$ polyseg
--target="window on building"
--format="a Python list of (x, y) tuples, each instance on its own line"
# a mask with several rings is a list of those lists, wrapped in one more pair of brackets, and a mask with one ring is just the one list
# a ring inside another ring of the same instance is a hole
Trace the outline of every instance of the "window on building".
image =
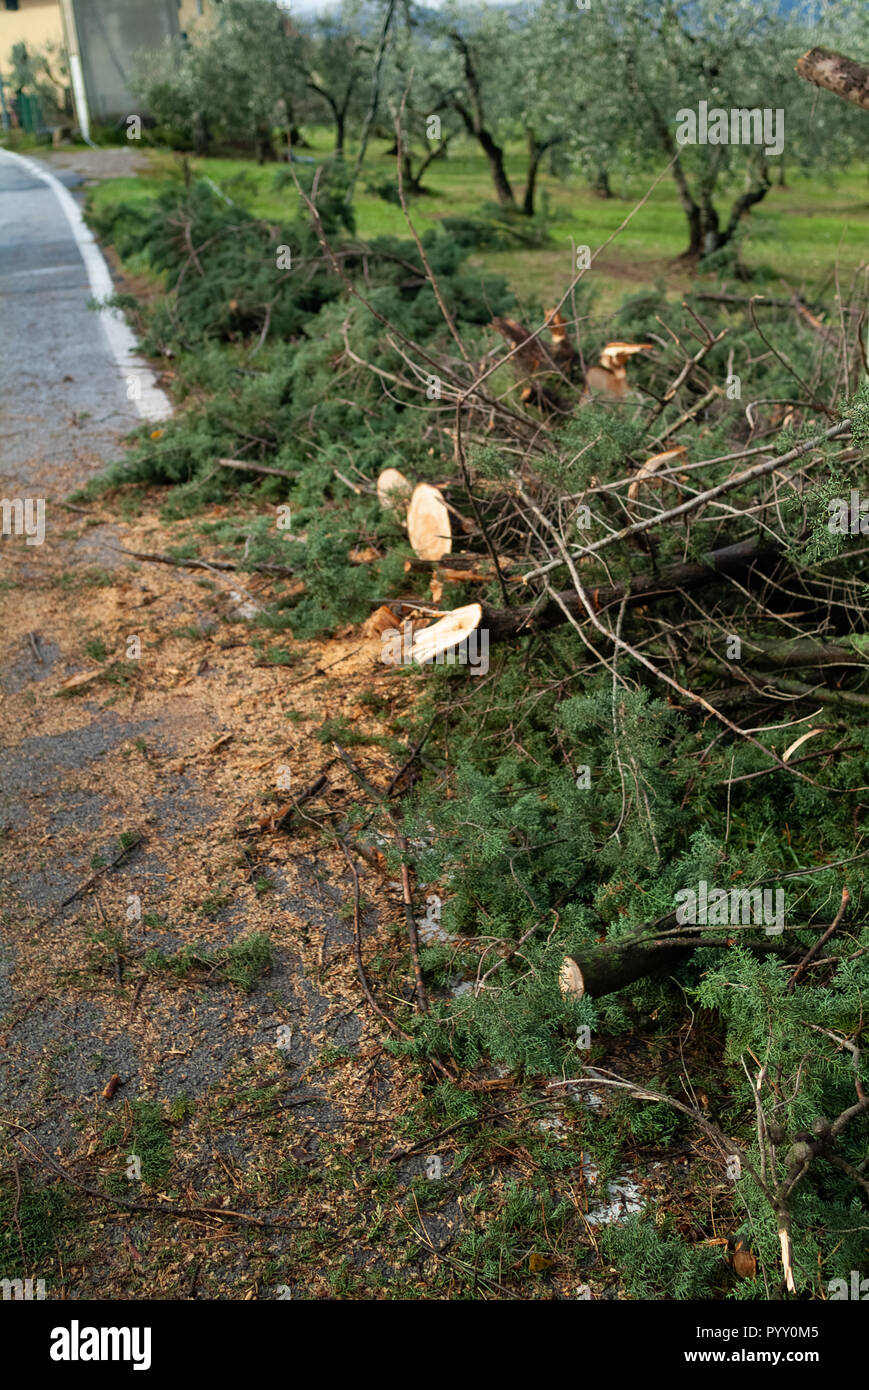
[(5, 9), (8, 11), (17, 11), (19, 8), (19, 0), (5, 0)]

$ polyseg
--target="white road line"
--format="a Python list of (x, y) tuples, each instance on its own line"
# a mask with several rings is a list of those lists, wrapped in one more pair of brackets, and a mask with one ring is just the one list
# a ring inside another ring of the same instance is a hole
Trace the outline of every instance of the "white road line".
[(108, 266), (73, 197), (61, 181), (34, 161), (7, 150), (0, 149), (0, 157), (11, 160), (48, 185), (55, 195), (66, 218), (84, 264), (93, 297), (101, 306), (98, 315), (111, 353), (127, 385), (127, 395), (140, 417), (146, 420), (162, 420), (171, 416), (172, 408), (166, 395), (157, 385), (153, 370), (137, 355), (137, 344), (131, 329), (119, 311), (105, 306), (105, 301), (113, 295), (114, 288)]
[(5, 280), (28, 276), (52, 274), (73, 270), (79, 271), (83, 268), (80, 263), (71, 263), (56, 266), (18, 270), (0, 274), (0, 278)]

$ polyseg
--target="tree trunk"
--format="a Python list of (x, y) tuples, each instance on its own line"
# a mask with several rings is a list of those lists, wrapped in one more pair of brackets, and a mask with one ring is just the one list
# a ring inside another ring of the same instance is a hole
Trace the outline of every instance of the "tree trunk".
[(343, 158), (344, 153), (345, 135), (345, 122), (346, 118), (344, 110), (335, 110), (335, 127), (336, 135), (334, 151), (339, 158)]
[(710, 196), (704, 193), (701, 205), (701, 216), (703, 255), (710, 255), (725, 243), (727, 238), (722, 236), (720, 229), (719, 217)]
[(680, 161), (677, 157), (673, 165), (672, 173), (688, 223), (689, 233), (689, 243), (682, 258), (686, 260), (697, 260), (704, 252), (704, 229), (702, 211), (692, 195)]
[(523, 213), (530, 217), (534, 215), (534, 211), (536, 184), (541, 160), (545, 152), (562, 141), (563, 137), (555, 136), (541, 142), (537, 141), (533, 131), (529, 128), (527, 132), (528, 152), (528, 163), (525, 189), (523, 199)]
[(416, 196), (419, 191), (416, 179), (413, 173), (411, 155), (404, 149), (401, 155), (402, 177), (405, 193), (409, 196)]
[(488, 130), (482, 129), (476, 132), (476, 136), (485, 154), (489, 164), (497, 199), (500, 205), (510, 207), (515, 207), (515, 196), (505, 170), (503, 150), (495, 141)]
[(767, 169), (763, 164), (757, 179), (733, 204), (727, 226), (722, 237), (722, 245), (730, 240), (735, 233), (740, 222), (750, 208), (764, 199), (771, 186)]
[(796, 71), (801, 77), (817, 86), (831, 91), (847, 101), (869, 110), (869, 67), (836, 52), (822, 48), (814, 48), (802, 56), (796, 64)]
[(597, 169), (592, 184), (592, 191), (598, 196), (603, 199), (611, 199), (614, 195), (610, 186), (608, 169), (604, 167)]
[(272, 130), (265, 122), (258, 122), (256, 128), (254, 136), (254, 144), (257, 161), (260, 165), (276, 158), (272, 137)]
[(210, 133), (207, 118), (203, 113), (198, 111), (194, 119), (193, 142), (195, 154), (202, 157), (207, 155), (210, 143)]
[(466, 41), (457, 31), (451, 31), (450, 38), (462, 57), (466, 86), (470, 108), (453, 97), (453, 105), (460, 115), (469, 133), (477, 139), (488, 161), (498, 202), (503, 206), (516, 207), (516, 200), (505, 169), (503, 149), (498, 145), (485, 121), (479, 80), (471, 51)]
[(402, 149), (402, 161), (403, 179), (406, 192), (414, 196), (423, 196), (430, 192), (422, 185), (422, 179), (425, 172), (434, 161), (446, 155), (449, 135), (438, 144), (433, 146), (422, 159), (415, 175), (412, 166), (412, 157), (409, 151)]
[(523, 211), (526, 216), (533, 216), (534, 208), (535, 185), (541, 156), (543, 152), (536, 140), (533, 130), (529, 127), (527, 131), (528, 164), (527, 168), (525, 189), (523, 199)]
[(397, 0), (387, 0), (374, 65), (369, 105), (363, 122), (358, 152), (345, 196), (345, 201), (348, 206), (352, 203), (357, 182), (367, 150), (371, 130), (377, 115), (380, 99), (383, 63), (390, 29), (394, 15)]
[(679, 260), (696, 261), (704, 254), (704, 231), (702, 211), (692, 194), (674, 139), (667, 121), (639, 82), (635, 69), (629, 64), (630, 84), (634, 92), (646, 102), (662, 148), (672, 161), (671, 171), (689, 228), (689, 245)]

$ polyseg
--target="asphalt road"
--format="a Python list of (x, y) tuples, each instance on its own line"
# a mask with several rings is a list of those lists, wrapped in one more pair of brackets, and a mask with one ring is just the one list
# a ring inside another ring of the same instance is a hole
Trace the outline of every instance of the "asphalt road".
[[(139, 407), (128, 397), (127, 376), (112, 347), (104, 318), (88, 306), (94, 294), (81, 248), (56, 190), (32, 172), (28, 164), (0, 150), (0, 489), (11, 474), (18, 483), (29, 484), (33, 472), (44, 478), (42, 463), (56, 458), (71, 462), (87, 453), (90, 469), (82, 459), (82, 482), (96, 461), (105, 462), (118, 454), (118, 439), (140, 421)], [(73, 174), (63, 182), (80, 182)]]
[[(350, 928), (338, 915), (340, 892), (314, 884), (316, 865), (301, 892), (274, 873), (268, 913), (297, 914), (301, 942), (276, 941), (275, 961), (261, 992), (249, 1000), (228, 984), (212, 987), (194, 1009), (151, 979), (133, 1014), (131, 1006), (145, 948), (176, 950), (204, 927), (194, 910), (160, 928), (125, 916), (128, 894), (138, 894), (146, 915), (163, 912), (167, 885), (189, 870), (194, 854), (221, 858), (234, 802), (186, 765), (192, 742), (219, 734), (206, 661), (195, 691), (139, 690), (132, 703), (113, 686), (66, 701), (55, 698), (60, 681), (95, 663), (86, 646), (103, 636), (113, 659), (124, 654), (117, 634), (142, 631), (154, 601), (172, 622), (199, 618), (204, 592), (182, 572), (160, 575), (160, 594), (148, 572), (134, 575), (117, 545), (126, 541), (123, 521), (96, 522), (100, 507), (68, 507), (63, 499), (123, 453), (123, 437), (140, 422), (170, 409), (147, 367), (130, 350), (136, 347), (125, 323), (88, 307), (99, 283), (110, 293), (110, 274), (74, 206), (33, 167), (0, 151), (0, 499), (35, 497), (45, 500), (44, 544), (0, 532), (0, 1158), (5, 1116), (25, 1124), (51, 1152), (73, 1156), (79, 1144), (78, 1117), (97, 1105), (110, 1075), (123, 1078), (118, 1103), (153, 1096), (204, 1095), (245, 1058), (256, 1059), (288, 1015), (295, 1020), (288, 1083), (316, 1058), (321, 1030), (342, 1048), (356, 1042), (362, 1025), (307, 980), (299, 963), (309, 932), (324, 947), (349, 949)], [(79, 987), (64, 974), (75, 955), (89, 971), (95, 922), (123, 934), (130, 967)], [(244, 884), (209, 927), (228, 946), (248, 924)], [(146, 833), (144, 843), (86, 893), (95, 862), (109, 865), (117, 853), (118, 835), (131, 826)], [(317, 1088), (305, 1092), (305, 1112), (321, 1127), (341, 1123)], [(243, 1161), (244, 1134), (214, 1140), (221, 1153)], [(199, 1160), (203, 1172), (215, 1162), (209, 1138)], [(130, 375), (142, 387), (137, 398), (128, 397)], [(74, 188), (83, 182), (72, 171), (60, 177)], [(136, 755), (142, 767), (131, 779), (129, 758)]]

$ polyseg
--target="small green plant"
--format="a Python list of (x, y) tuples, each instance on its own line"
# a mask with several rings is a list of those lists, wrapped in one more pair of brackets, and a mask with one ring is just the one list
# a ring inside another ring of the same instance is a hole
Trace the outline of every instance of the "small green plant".
[(212, 981), (216, 978), (233, 984), (246, 992), (251, 991), (260, 977), (270, 969), (273, 962), (271, 944), (264, 934), (254, 933), (235, 942), (230, 946), (214, 950), (189, 944), (172, 953), (167, 953), (155, 948), (145, 952), (144, 963), (146, 969), (170, 974), (180, 979), (196, 976)]
[(72, 1203), (64, 1189), (55, 1185), (44, 1187), (37, 1186), (26, 1170), (19, 1173), (18, 1183), (10, 1175), (0, 1178), (0, 1268), (4, 1277), (33, 1277), (35, 1271), (55, 1258), (61, 1233), (73, 1217)]
[(142, 1100), (132, 1102), (133, 1131), (130, 1151), (140, 1159), (142, 1180), (149, 1185), (160, 1184), (169, 1173), (172, 1159), (172, 1146), (162, 1105), (156, 1101)]
[(222, 889), (215, 889), (204, 897), (200, 906), (200, 914), (204, 917), (214, 916), (232, 901), (232, 894)]

